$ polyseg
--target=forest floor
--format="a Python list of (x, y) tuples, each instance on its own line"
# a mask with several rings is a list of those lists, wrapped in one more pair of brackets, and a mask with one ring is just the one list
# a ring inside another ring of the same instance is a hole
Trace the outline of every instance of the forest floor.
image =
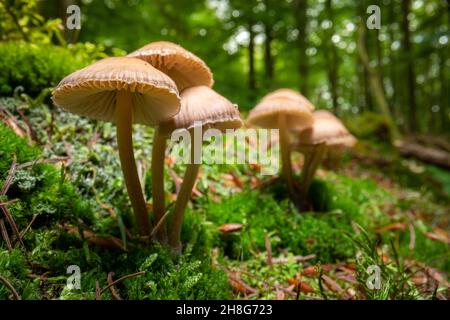
[[(4, 213), (0, 220), (2, 239), (0, 243), (0, 299), (16, 298), (31, 299), (376, 299), (450, 299), (448, 276), (450, 272), (450, 172), (410, 159), (401, 158), (393, 148), (375, 137), (360, 140), (355, 149), (346, 155), (337, 170), (320, 169), (310, 191), (313, 210), (299, 213), (287, 198), (284, 183), (277, 178), (260, 176), (258, 167), (243, 165), (223, 165), (203, 166), (183, 228), (184, 250), (182, 258), (175, 262), (166, 249), (158, 245), (149, 246), (140, 243), (131, 227), (132, 215), (123, 183), (115, 145), (115, 130), (112, 124), (91, 121), (53, 109), (41, 101), (21, 97), (0, 99), (1, 120), (0, 125), (0, 205)], [(145, 184), (146, 196), (150, 198), (151, 129), (137, 127), (135, 134), (135, 146), (138, 168)], [(173, 202), (184, 168), (169, 155), (167, 159), (166, 190), (169, 202)], [(68, 268), (75, 264), (81, 273), (81, 289), (71, 289), (67, 286)], [(300, 157), (295, 154), (294, 161), (297, 174), (300, 168)], [(381, 276), (378, 283), (372, 276), (379, 271)]]

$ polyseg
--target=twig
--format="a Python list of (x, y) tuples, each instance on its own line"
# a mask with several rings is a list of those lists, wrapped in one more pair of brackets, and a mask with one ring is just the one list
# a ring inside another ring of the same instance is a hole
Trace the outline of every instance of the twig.
[(54, 157), (56, 158), (47, 159), (35, 160), (24, 163), (17, 166), (16, 165), (16, 169), (22, 169), (39, 164), (55, 163), (62, 162), (69, 160), (69, 157)]
[(8, 200), (10, 201), (0, 203), (0, 206), (5, 206), (10, 205), (20, 200), (18, 199), (14, 199), (12, 200)]
[(181, 179), (176, 173), (173, 169), (169, 169), (169, 174), (173, 180), (175, 185), (176, 195), (178, 195), (181, 187)]
[(151, 232), (149, 238), (151, 238), (155, 235), (166, 219), (169, 213), (169, 211), (167, 211), (163, 216), (157, 223), (156, 225)]
[(15, 154), (13, 154), (13, 161), (8, 172), (8, 174), (4, 184), (0, 193), (0, 195), (5, 195), (7, 192), (14, 179), (14, 174), (16, 167), (16, 163), (17, 163)]
[(265, 238), (265, 246), (267, 253), (267, 264), (269, 265), (269, 269), (272, 270), (273, 270), (272, 252), (272, 250), (269, 236), (266, 233)]
[(18, 239), (19, 243), (25, 248), (25, 246), (20, 235), (20, 232), (12, 216), (6, 206), (1, 205), (0, 207), (4, 214), (14, 233)]
[(20, 295), (19, 294), (10, 282), (6, 278), (1, 275), (0, 276), (0, 281), (11, 291), (13, 295), (16, 300), (22, 300)]
[(145, 274), (147, 272), (143, 271), (141, 271), (132, 274), (126, 275), (122, 277), (107, 285), (107, 286), (100, 290), (100, 294), (107, 290), (111, 287), (122, 281), (127, 279), (130, 278)]
[(26, 233), (31, 227), (35, 220), (38, 216), (40, 214), (35, 214), (30, 222), (22, 232), (21, 230), (20, 237), (23, 238)]
[(99, 284), (98, 280), (97, 282), (96, 280), (95, 289), (95, 300), (101, 300), (101, 290)]
[(3, 219), (0, 219), (0, 232), (2, 236), (5, 241), (7, 247), (9, 251), (12, 251), (12, 247), (11, 242), (8, 235)]
[(27, 127), (29, 132), (29, 136), (30, 136), (32, 140), (40, 144), (41, 142), (38, 137), (29, 119), (24, 113), (22, 110), (16, 110), (23, 119)]
[(279, 179), (279, 177), (271, 177), (271, 178), (267, 180), (262, 182), (255, 186), (251, 188), (251, 190), (262, 189), (270, 185), (271, 185)]
[(116, 300), (123, 300), (120, 296), (116, 289), (115, 288), (113, 284), (114, 281), (113, 280), (114, 272), (109, 272), (107, 278), (107, 282), (110, 286), (109, 290), (110, 289), (112, 297)]
[(412, 256), (415, 246), (415, 240), (416, 236), (415, 235), (415, 231), (414, 227), (412, 223), (411, 223), (407, 226), (409, 227), (410, 237), (409, 245), (410, 255)]

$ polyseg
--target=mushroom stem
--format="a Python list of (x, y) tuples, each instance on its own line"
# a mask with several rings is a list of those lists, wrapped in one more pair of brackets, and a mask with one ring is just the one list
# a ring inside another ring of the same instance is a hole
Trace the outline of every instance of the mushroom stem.
[(293, 197), (295, 193), (294, 186), (292, 171), (291, 157), (290, 150), (289, 138), (287, 129), (286, 116), (285, 114), (279, 114), (278, 119), (279, 135), (281, 156), (282, 158), (282, 171), (287, 184), (290, 195)]
[(117, 129), (117, 141), (120, 160), (125, 182), (139, 230), (141, 236), (148, 236), (150, 231), (146, 202), (144, 198), (137, 170), (134, 154), (132, 132), (132, 112), (133, 108), (132, 99), (132, 93), (124, 90), (117, 92), (115, 117)]
[(305, 208), (310, 187), (315, 174), (322, 160), (326, 150), (326, 146), (325, 143), (321, 143), (313, 148), (310, 155), (305, 154), (305, 164), (300, 179), (301, 183), (300, 190), (300, 203), (302, 208)]
[[(151, 166), (152, 178), (152, 187), (153, 209), (156, 221), (156, 225), (164, 216), (165, 212), (165, 200), (164, 177), (164, 167), (166, 144), (166, 138), (160, 131), (159, 127), (157, 127), (154, 134), (152, 150), (152, 162)], [(162, 243), (167, 243), (167, 235), (166, 222), (163, 221), (156, 234), (156, 239)]]
[(179, 193), (177, 197), (174, 209), (172, 216), (171, 229), (169, 235), (169, 244), (174, 255), (179, 256), (181, 253), (182, 246), (181, 245), (181, 233), (184, 214), (187, 205), (193, 190), (200, 166), (199, 161), (194, 161), (196, 160), (194, 154), (197, 147), (194, 143), (194, 138), (191, 132), (191, 157), (190, 162), (187, 167)]

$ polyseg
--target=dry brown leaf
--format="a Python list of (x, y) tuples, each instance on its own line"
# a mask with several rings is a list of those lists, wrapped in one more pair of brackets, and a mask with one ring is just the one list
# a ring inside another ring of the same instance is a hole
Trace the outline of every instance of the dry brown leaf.
[(328, 276), (326, 275), (322, 275), (322, 279), (323, 279), (327, 287), (332, 291), (337, 293), (341, 293), (344, 291), (340, 285), (335, 281)]
[(445, 243), (450, 244), (450, 237), (444, 230), (437, 228), (432, 231), (434, 232), (426, 232), (424, 235), (428, 238), (435, 241), (439, 241)]
[(229, 273), (229, 282), (231, 286), (236, 292), (241, 293), (245, 295), (252, 294), (253, 294), (259, 291), (258, 290), (254, 288), (253, 288), (240, 279), (239, 278), (238, 276), (232, 273)]
[(243, 228), (243, 226), (242, 224), (234, 223), (227, 223), (229, 224), (225, 224), (218, 227), (218, 230), (225, 234), (226, 234), (239, 231)]
[(377, 229), (376, 232), (378, 233), (382, 233), (387, 231), (404, 230), (405, 230), (406, 226), (406, 224), (404, 223), (392, 223), (394, 224), (390, 224)]
[(311, 277), (314, 278), (318, 276), (319, 275), (319, 271), (317, 267), (313, 265), (312, 265), (305, 268), (301, 271), (301, 274), (307, 277)]
[(297, 278), (289, 278), (288, 280), (288, 284), (293, 285), (296, 292), (299, 288), (301, 293), (312, 293), (316, 291), (306, 282), (302, 281), (301, 281)]

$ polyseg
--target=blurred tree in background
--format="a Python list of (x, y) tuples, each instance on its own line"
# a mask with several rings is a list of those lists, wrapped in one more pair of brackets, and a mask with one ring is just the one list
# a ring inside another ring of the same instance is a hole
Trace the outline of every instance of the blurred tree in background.
[[(130, 52), (152, 41), (166, 40), (178, 43), (202, 57), (214, 72), (217, 90), (239, 104), (242, 110), (250, 110), (263, 94), (278, 87), (290, 87), (300, 90), (319, 108), (331, 109), (344, 118), (365, 112), (373, 112), (392, 118), (392, 125), (407, 133), (448, 133), (450, 123), (449, 84), (449, 40), (450, 2), (443, 0), (386, 0), (382, 1), (320, 0), (174, 0), (62, 0), (22, 1), (0, 0), (0, 36), (3, 41), (23, 41), (39, 44), (51, 43), (62, 46), (77, 43), (92, 43), (108, 54), (121, 54), (115, 47)], [(67, 17), (66, 9), (69, 4), (79, 4), (82, 14), (82, 26), (80, 30), (64, 30), (64, 22)], [(370, 15), (366, 8), (374, 4), (381, 8), (381, 29), (361, 29)]]

